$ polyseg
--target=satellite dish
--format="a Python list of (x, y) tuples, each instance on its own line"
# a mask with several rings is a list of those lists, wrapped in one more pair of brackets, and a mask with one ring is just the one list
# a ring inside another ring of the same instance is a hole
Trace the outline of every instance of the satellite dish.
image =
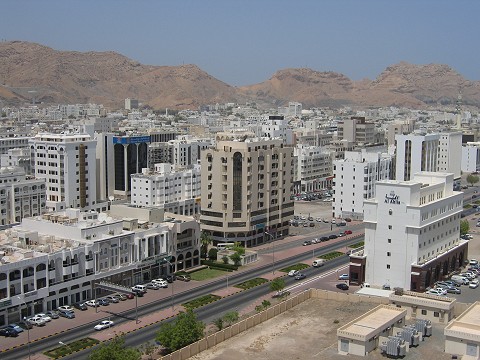
[(114, 200), (114, 196), (109, 196), (109, 200), (112, 201)]

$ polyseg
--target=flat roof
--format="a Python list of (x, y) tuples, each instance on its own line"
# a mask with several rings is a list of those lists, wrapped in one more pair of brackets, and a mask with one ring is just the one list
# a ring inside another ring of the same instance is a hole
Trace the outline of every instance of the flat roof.
[(364, 287), (355, 292), (357, 293), (355, 294), (371, 296), (384, 297), (389, 298), (390, 294), (391, 294), (395, 291), (391, 290), (386, 290), (377, 288), (369, 287)]
[(407, 310), (387, 305), (380, 305), (362, 316), (345, 325), (337, 330), (337, 336), (352, 338), (365, 341), (383, 331), (387, 327), (406, 316)]
[(445, 336), (451, 336), (456, 337), (467, 340), (480, 341), (480, 302), (477, 301), (473, 304), (458, 317), (450, 322), (446, 327), (444, 331)]

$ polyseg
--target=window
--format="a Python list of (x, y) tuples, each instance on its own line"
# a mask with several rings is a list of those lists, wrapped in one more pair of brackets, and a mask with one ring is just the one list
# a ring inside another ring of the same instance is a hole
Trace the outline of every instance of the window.
[(391, 252), (387, 252), (387, 255), (388, 257), (391, 256)]
[(388, 229), (391, 230), (392, 229), (392, 225), (388, 225)]
[(434, 312), (434, 317), (439, 317), (439, 312)]
[(391, 243), (391, 239), (388, 239), (388, 243)]
[(422, 316), (423, 315), (427, 315), (427, 310), (423, 309), (421, 311)]
[(391, 209), (389, 209), (389, 215), (392, 215), (393, 214), (393, 210)]
[(390, 265), (388, 263), (387, 265), (387, 269), (390, 269)]

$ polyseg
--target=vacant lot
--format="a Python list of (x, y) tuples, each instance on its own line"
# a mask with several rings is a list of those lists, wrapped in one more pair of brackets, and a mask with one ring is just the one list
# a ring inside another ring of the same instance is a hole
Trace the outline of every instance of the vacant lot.
[[(347, 357), (337, 354), (337, 344), (336, 329), (376, 306), (376, 304), (364, 302), (354, 304), (350, 303), (330, 302), (318, 299), (311, 299), (272, 319), (191, 358), (195, 360), (235, 360), (245, 358), (258, 360), (309, 359), (331, 359), (335, 360), (356, 359), (387, 359), (377, 351), (364, 358), (350, 355)], [(451, 356), (443, 352), (444, 347), (443, 326), (434, 326), (434, 335), (423, 342), (416, 348), (412, 348), (410, 352), (404, 359), (419, 359), (434, 360), (451, 359)]]

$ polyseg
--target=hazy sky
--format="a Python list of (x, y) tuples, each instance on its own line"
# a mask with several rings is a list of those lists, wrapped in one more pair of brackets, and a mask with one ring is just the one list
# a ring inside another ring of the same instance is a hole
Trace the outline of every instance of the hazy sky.
[(329, 1), (275, 0), (171, 0), (77, 0), (0, 0), (0, 40), (22, 40), (40, 43), (59, 50), (94, 51), (115, 51), (144, 64), (165, 65), (195, 64), (216, 78), (232, 85), (249, 85), (267, 80), (278, 70), (286, 68), (308, 67), (315, 70), (340, 72), (354, 80), (377, 77), (387, 66), (403, 61), (418, 64), (439, 63), (448, 64), (469, 80), (480, 80), (480, 0), (401, 0), (333, 0)]

